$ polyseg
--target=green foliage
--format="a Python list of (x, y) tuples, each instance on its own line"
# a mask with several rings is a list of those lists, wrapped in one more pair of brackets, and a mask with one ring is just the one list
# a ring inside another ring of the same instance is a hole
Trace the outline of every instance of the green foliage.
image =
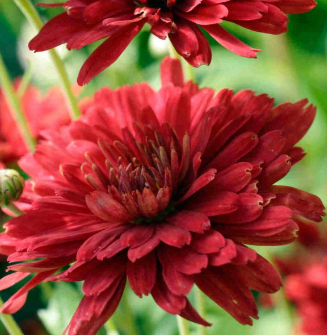
[(46, 308), (38, 311), (38, 315), (41, 320), (48, 331), (50, 335), (55, 335), (62, 334), (64, 330), (70, 322), (71, 318), (75, 312), (78, 305), (82, 297), (82, 295), (75, 287), (68, 283), (61, 282), (55, 284), (49, 304)]

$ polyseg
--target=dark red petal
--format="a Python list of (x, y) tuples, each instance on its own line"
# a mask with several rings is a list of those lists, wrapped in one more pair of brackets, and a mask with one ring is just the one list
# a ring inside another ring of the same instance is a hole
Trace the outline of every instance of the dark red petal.
[(126, 249), (126, 246), (123, 246), (121, 243), (119, 238), (116, 240), (107, 247), (102, 250), (103, 251), (98, 252), (96, 256), (98, 260), (102, 261), (105, 259), (109, 259), (113, 257), (118, 254), (125, 249)]
[(252, 177), (251, 173), (252, 167), (251, 163), (241, 162), (232, 165), (228, 167), (224, 170), (217, 174), (214, 180), (203, 190), (210, 192), (210, 190), (221, 191), (227, 191), (237, 193), (247, 185), (250, 181)]
[(98, 296), (112, 285), (125, 273), (126, 265), (126, 257), (118, 257), (107, 261), (101, 262), (98, 266), (94, 268), (89, 272), (84, 281), (83, 287), (83, 291), (86, 296)]
[(123, 27), (115, 33), (99, 47), (95, 50), (84, 64), (80, 71), (79, 75), (77, 80), (79, 85), (83, 85), (88, 83), (91, 79), (100, 73), (116, 61), (132, 40), (138, 33), (142, 28), (145, 22), (141, 20), (140, 22)]
[(84, 242), (82, 246), (80, 247), (76, 256), (77, 260), (80, 261), (90, 260), (95, 257), (101, 251), (105, 248), (109, 246), (115, 239), (131, 227), (129, 225), (119, 226), (120, 227), (110, 228), (106, 229), (92, 236)]
[(118, 202), (106, 192), (99, 191), (95, 191), (90, 194), (86, 196), (86, 202), (88, 206), (93, 213), (100, 218), (113, 224), (122, 223), (126, 221), (133, 220), (130, 214), (123, 205)]
[(158, 274), (157, 278), (156, 283), (151, 293), (156, 303), (163, 309), (167, 312), (171, 314), (180, 314), (183, 309), (185, 308), (186, 304), (186, 299), (184, 296), (176, 295), (170, 291), (164, 282), (162, 278)]
[(179, 212), (173, 216), (166, 219), (167, 222), (189, 231), (199, 233), (204, 233), (204, 231), (210, 229), (210, 221), (207, 216), (201, 213), (196, 212), (192, 211), (182, 211), (180, 212)]
[(196, 273), (200, 273), (202, 269), (207, 267), (208, 263), (208, 259), (207, 255), (200, 254), (196, 252), (190, 248), (186, 247), (179, 249), (163, 245), (160, 249), (165, 253), (170, 262), (172, 262), (178, 271), (186, 274), (191, 275)]
[(25, 278), (30, 275), (30, 273), (14, 272), (0, 279), (0, 291), (4, 290), (14, 285), (19, 282)]
[(159, 223), (156, 227), (156, 234), (161, 241), (166, 244), (172, 246), (179, 248), (185, 245), (186, 243), (186, 245), (190, 244), (192, 237), (190, 232), (189, 231), (172, 224), (163, 223)]
[(162, 61), (161, 66), (161, 82), (162, 86), (164, 86), (172, 84), (173, 86), (182, 87), (184, 86), (184, 77), (182, 69), (181, 63), (178, 59), (167, 57)]
[(268, 7), (262, 2), (240, 1), (236, 3), (232, 2), (228, 2), (224, 5), (228, 8), (228, 15), (226, 19), (228, 20), (245, 21), (250, 21), (259, 19), (262, 17), (262, 13), (264, 13), (268, 11)]
[(272, 185), (283, 178), (290, 171), (291, 167), (291, 158), (287, 155), (280, 155), (265, 168), (258, 179), (259, 179), (259, 189), (267, 189)]
[(237, 255), (236, 256), (233, 260), (233, 264), (243, 265), (248, 263), (256, 261), (258, 255), (257, 254), (255, 251), (245, 246), (238, 244), (236, 244)]
[(192, 238), (191, 248), (193, 248), (196, 252), (204, 254), (215, 253), (219, 252), (226, 244), (226, 241), (222, 235), (218, 232), (214, 230), (210, 230), (206, 232), (204, 233), (206, 234), (194, 234)]
[(270, 206), (271, 207), (266, 207), (262, 215), (254, 221), (248, 223), (238, 224), (225, 224), (227, 225), (219, 224), (216, 225), (220, 232), (225, 236), (232, 237), (234, 241), (246, 244), (261, 245), (267, 245), (284, 244), (288, 241), (296, 238), (296, 234), (298, 227), (292, 219), (292, 212), (289, 208), (282, 206), (278, 206), (274, 207)]
[(209, 259), (209, 264), (213, 266), (219, 266), (227, 264), (232, 262), (231, 261), (237, 256), (237, 251), (235, 243), (232, 240), (226, 239), (226, 244), (220, 251), (216, 253), (210, 254)]
[(110, 318), (115, 311), (121, 299), (126, 283), (126, 278), (124, 277), (115, 281), (107, 290), (97, 297), (91, 296), (85, 296), (79, 305), (73, 317), (64, 334), (68, 331), (68, 335), (84, 334), (95, 335), (103, 324)]
[(181, 2), (177, 0), (176, 7), (179, 9), (184, 12), (189, 12), (193, 10), (195, 8), (201, 4), (202, 0), (185, 0)]
[(279, 34), (284, 33), (287, 29), (287, 25), (288, 19), (284, 12), (283, 12), (278, 8), (274, 5), (267, 3), (266, 4), (268, 8), (268, 12), (263, 14), (261, 19), (254, 20), (250, 21), (236, 21), (237, 24), (251, 30), (271, 34)]
[(251, 48), (229, 33), (218, 24), (212, 25), (203, 25), (202, 28), (208, 32), (216, 41), (227, 49), (234, 53), (244, 57), (253, 58), (257, 58), (256, 52), (261, 50)]
[(38, 52), (48, 50), (58, 46), (62, 44), (66, 43), (81, 30), (85, 29), (85, 23), (78, 19), (73, 18), (66, 13), (62, 13), (55, 17), (45, 24), (37, 36), (32, 39), (29, 44), (29, 49)]
[(177, 295), (187, 295), (192, 288), (193, 284), (193, 277), (185, 274), (181, 273), (178, 268), (165, 252), (165, 249), (159, 247), (158, 251), (158, 255), (160, 262), (162, 266), (162, 275), (165, 283), (171, 292)]
[(188, 209), (203, 213), (207, 216), (215, 216), (230, 213), (236, 211), (239, 205), (239, 198), (237, 194), (230, 192), (216, 192), (218, 193), (210, 192), (206, 192), (205, 194), (201, 194), (201, 198), (196, 197), (190, 200), (187, 204)]
[(132, 262), (128, 261), (126, 271), (129, 283), (135, 294), (141, 298), (143, 294), (148, 295), (152, 290), (155, 284), (156, 278), (156, 273), (157, 261), (155, 253), (152, 252), (142, 258), (137, 260), (138, 261)]
[(247, 324), (252, 325), (251, 317), (258, 319), (257, 310), (254, 299), (251, 292), (243, 283), (239, 282), (228, 271), (224, 271), (224, 267), (214, 268), (215, 269), (206, 270), (206, 272), (196, 276), (196, 283), (201, 290), (215, 302), (223, 308), (238, 321), (243, 324)]
[(287, 150), (293, 147), (306, 133), (310, 127), (315, 117), (316, 113), (316, 108), (310, 104), (307, 108), (304, 108), (308, 101), (305, 99), (294, 104), (290, 103), (286, 103), (279, 105), (272, 109), (270, 114), (270, 118), (264, 127), (262, 131), (266, 132), (273, 130), (279, 130), (283, 132), (283, 134), (287, 135), (284, 150)]
[(193, 182), (191, 186), (184, 195), (178, 202), (181, 202), (187, 199), (204, 187), (214, 180), (216, 174), (216, 170), (214, 169), (210, 169), (204, 173)]
[(280, 130), (276, 130), (268, 132), (259, 138), (258, 144), (254, 150), (245, 158), (251, 162), (261, 161), (266, 165), (276, 158), (283, 149), (287, 140)]
[(226, 16), (227, 16), (228, 12), (227, 8), (222, 4), (212, 4), (208, 5), (203, 5), (198, 6), (191, 11), (187, 12), (178, 12), (178, 15), (189, 21), (191, 21), (197, 24), (202, 25), (209, 25), (218, 23), (222, 22), (222, 18)]
[(191, 23), (183, 19), (177, 20), (177, 28), (175, 34), (168, 34), (171, 42), (175, 48), (178, 54), (179, 54), (186, 59), (193, 57), (198, 53), (199, 48), (199, 44), (197, 36), (192, 28)]
[(282, 285), (282, 281), (280, 276), (278, 272), (269, 262), (259, 255), (257, 255), (255, 262), (250, 262), (243, 267), (238, 267), (236, 268), (242, 278), (247, 286), (252, 289), (258, 291), (270, 293), (273, 293), (279, 290)]
[(0, 312), (6, 314), (13, 314), (17, 312), (23, 305), (25, 303), (28, 292), (36, 286), (40, 284), (42, 282), (48, 277), (52, 275), (52, 274), (56, 271), (52, 270), (51, 271), (43, 272), (38, 274), (33, 278), (6, 301), (0, 309)]
[(315, 1), (311, 0), (288, 0), (276, 3), (275, 5), (281, 9), (284, 13), (289, 14), (299, 14), (307, 12), (314, 8), (317, 4)]
[(75, 256), (73, 253), (73, 255), (66, 257), (60, 257), (52, 259), (45, 259), (37, 261), (29, 262), (25, 262), (12, 265), (8, 267), (8, 270), (24, 272), (25, 273), (36, 273), (45, 272), (51, 270), (56, 270), (70, 264), (71, 262), (75, 261)]
[(324, 210), (325, 208), (323, 204), (320, 199), (316, 196), (312, 194), (306, 192), (292, 187), (282, 186), (274, 186), (269, 190), (275, 194), (276, 194), (276, 199), (272, 201), (272, 205), (282, 205), (288, 207), (292, 210), (295, 215), (300, 215), (310, 220), (318, 222), (322, 221), (321, 216), (325, 216)]
[(65, 199), (58, 196), (46, 196), (36, 200), (33, 204), (33, 208), (36, 210), (45, 210), (49, 208), (50, 207), (54, 210), (61, 212), (67, 212), (85, 214), (90, 214), (91, 212), (86, 206), (81, 204), (77, 204)]
[(222, 215), (212, 219), (213, 222), (228, 223), (234, 224), (235, 223), (244, 223), (252, 221), (258, 218), (262, 214), (263, 210), (263, 199), (260, 195), (253, 193), (240, 193), (239, 196), (240, 203), (238, 208), (236, 211), (229, 214)]
[(251, 151), (255, 148), (258, 143), (258, 136), (251, 132), (241, 134), (237, 137), (224, 148), (208, 165), (208, 167), (215, 168), (219, 172), (234, 164)]
[(133, 262), (143, 257), (149, 253), (157, 247), (160, 243), (160, 241), (158, 237), (157, 237), (155, 233), (148, 241), (141, 245), (135, 248), (130, 248), (128, 251), (128, 258)]
[(128, 247), (135, 248), (147, 242), (154, 234), (155, 229), (154, 225), (134, 225), (129, 229), (121, 235), (120, 240), (122, 246)]
[(211, 326), (211, 324), (204, 320), (197, 312), (193, 307), (189, 301), (190, 300), (186, 299), (186, 305), (185, 307), (179, 315), (184, 318), (190, 321), (194, 322), (203, 326)]

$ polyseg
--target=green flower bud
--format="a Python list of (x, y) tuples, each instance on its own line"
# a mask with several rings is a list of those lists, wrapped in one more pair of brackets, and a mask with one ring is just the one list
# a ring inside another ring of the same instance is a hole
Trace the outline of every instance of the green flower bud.
[(23, 178), (22, 178), (17, 171), (10, 169), (4, 169), (0, 171), (0, 206), (6, 206), (10, 205), (13, 201), (17, 201), (21, 195), (23, 191), (25, 183)]

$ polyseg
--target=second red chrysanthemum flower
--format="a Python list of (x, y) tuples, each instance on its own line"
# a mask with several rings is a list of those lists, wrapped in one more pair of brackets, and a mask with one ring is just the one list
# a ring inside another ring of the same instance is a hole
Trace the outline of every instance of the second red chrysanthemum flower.
[(274, 1), (264, 0), (256, 1), (246, 0), (116, 0), (70, 0), (63, 3), (43, 6), (64, 7), (66, 12), (57, 16), (48, 22), (38, 35), (30, 43), (30, 50), (43, 51), (67, 43), (67, 49), (78, 49), (101, 39), (110, 37), (92, 54), (81, 69), (78, 79), (80, 85), (86, 84), (95, 76), (112, 64), (122, 53), (146, 23), (150, 24), (152, 33), (161, 39), (169, 38), (178, 53), (183, 57), (193, 66), (197, 67), (204, 64), (209, 65), (211, 61), (211, 48), (201, 28), (207, 32), (219, 43), (236, 54), (246, 57), (255, 57), (258, 50), (248, 46), (221, 27), (222, 21), (228, 21), (254, 31), (272, 34), (281, 34), (287, 30), (286, 26), (288, 19), (286, 14), (295, 14), (307, 12), (315, 7), (316, 3), (312, 0), (278, 0)]

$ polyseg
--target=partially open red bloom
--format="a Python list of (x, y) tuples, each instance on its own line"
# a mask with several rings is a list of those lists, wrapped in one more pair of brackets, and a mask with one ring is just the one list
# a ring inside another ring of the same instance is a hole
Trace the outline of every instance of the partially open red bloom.
[(228, 21), (254, 31), (272, 34), (281, 34), (287, 30), (287, 14), (295, 14), (307, 12), (316, 6), (315, 0), (260, 0), (256, 1), (250, 0), (70, 0), (63, 3), (50, 5), (40, 4), (49, 7), (65, 7), (66, 12), (57, 16), (48, 22), (38, 35), (30, 43), (30, 49), (37, 52), (47, 50), (66, 43), (68, 49), (79, 49), (98, 40), (109, 37), (89, 58), (81, 69), (78, 79), (80, 85), (88, 83), (91, 79), (116, 61), (132, 40), (147, 22), (151, 27), (151, 32), (161, 39), (169, 38), (178, 53), (188, 61), (192, 66), (197, 67), (204, 64), (209, 65), (211, 61), (211, 51), (210, 46), (200, 27), (211, 35), (216, 41), (229, 50), (244, 57), (256, 57), (256, 52), (261, 50), (250, 48), (219, 25), (224, 21)]
[[(93, 335), (114, 312), (121, 298), (127, 278), (131, 287), (138, 296), (151, 294), (156, 303), (167, 312), (204, 325), (208, 325), (193, 308), (186, 297), (194, 284), (242, 324), (252, 324), (252, 318), (257, 318), (257, 308), (250, 289), (271, 293), (280, 288), (281, 282), (278, 272), (267, 261), (245, 245), (279, 245), (292, 242), (296, 238), (297, 222), (302, 217), (318, 222), (323, 212), (323, 206), (317, 197), (296, 188), (272, 185), (287, 174), (291, 167), (304, 156), (302, 149), (294, 146), (308, 130), (315, 116), (315, 108), (303, 100), (294, 104), (286, 103), (273, 108), (273, 100), (264, 94), (256, 96), (250, 89), (235, 94), (226, 88), (215, 95), (211, 88), (200, 89), (192, 82), (184, 83), (179, 61), (166, 58), (162, 66), (162, 88), (156, 93), (145, 83), (112, 91), (109, 87), (99, 91), (83, 117), (57, 133), (48, 133), (33, 155), (27, 155), (20, 164), (32, 178), (34, 197), (32, 208), (27, 214), (6, 223), (6, 232), (0, 235), (0, 250), (9, 256), (8, 261), (17, 263), (8, 268), (15, 272), (0, 281), (0, 289), (9, 287), (32, 273), (37, 273), (30, 281), (3, 305), (1, 312), (14, 313), (24, 304), (28, 291), (43, 281), (84, 281), (83, 290), (85, 294), (67, 330), (69, 334)], [(60, 270), (69, 264), (69, 269)]]
[[(25, 91), (20, 99), (23, 111), (33, 136), (38, 140), (41, 136), (41, 132), (46, 129), (55, 129), (70, 122), (69, 112), (65, 102), (65, 98), (59, 88), (52, 88), (45, 96), (36, 88), (30, 85)], [(15, 161), (28, 152), (27, 148), (14, 119), (7, 103), (0, 89), (0, 161), (6, 164)], [(20, 80), (17, 80), (14, 88), (18, 89), (20, 85)]]

